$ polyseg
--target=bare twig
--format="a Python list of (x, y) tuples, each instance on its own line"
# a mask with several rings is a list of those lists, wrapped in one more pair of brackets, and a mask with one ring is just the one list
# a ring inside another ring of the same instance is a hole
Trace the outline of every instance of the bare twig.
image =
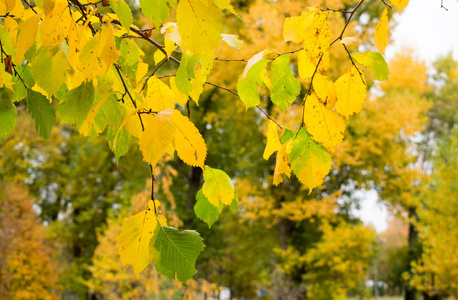
[[(204, 83), (224, 90), (240, 98), (239, 94), (232, 90), (226, 87), (216, 84), (215, 84), (211, 82), (207, 81)], [(270, 120), (274, 122), (279, 128), (285, 128), (281, 125), (270, 116), (269, 116), (267, 112), (266, 112), (258, 105), (255, 107)]]
[(350, 15), (347, 20), (339, 36), (334, 39), (330, 44), (330, 46), (332, 45), (337, 41), (342, 39), (344, 33), (352, 18), (357, 9), (358, 9), (365, 0), (361, 0), (351, 12)]
[[(127, 86), (120, 70), (120, 69), (119, 65), (115, 64), (115, 67), (119, 76), (121, 80), (126, 93), (129, 97), (135, 109), (137, 106)], [(139, 112), (137, 112), (137, 114), (139, 118), (141, 124), (142, 130), (143, 131), (145, 130), (144, 126), (143, 121)]]
[(391, 9), (393, 8), (384, 0), (380, 0), (384, 3), (384, 5), (390, 8)]
[(364, 78), (364, 76), (360, 70), (355, 63), (350, 53), (345, 45), (346, 44), (342, 44), (348, 55), (350, 59), (352, 64), (357, 70), (363, 83), (364, 84), (366, 85)]
[(143, 86), (141, 90), (142, 91), (144, 90), (146, 86), (149, 79), (157, 72), (159, 68), (163, 66), (168, 60), (167, 58), (164, 58), (162, 62), (156, 66), (157, 67), (153, 70), (152, 74), (149, 75), (145, 81)]

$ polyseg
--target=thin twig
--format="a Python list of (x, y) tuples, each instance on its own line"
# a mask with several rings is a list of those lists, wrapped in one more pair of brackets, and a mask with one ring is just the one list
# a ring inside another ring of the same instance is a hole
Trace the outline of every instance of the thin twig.
[(169, 74), (167, 75), (157, 76), (158, 79), (167, 78), (172, 77), (176, 77), (176, 74)]
[(352, 64), (357, 70), (363, 83), (364, 84), (366, 85), (364, 78), (364, 76), (360, 70), (355, 63), (349, 51), (345, 45), (346, 44), (342, 44), (348, 55), (350, 59)]
[(187, 102), (186, 101), (187, 111), (187, 116), (190, 121), (191, 115), (190, 106), (189, 101), (190, 103), (189, 98)]
[(334, 39), (330, 44), (330, 46), (334, 44), (337, 41), (342, 39), (344, 33), (352, 18), (357, 9), (358, 9), (365, 0), (361, 0), (351, 12), (349, 17), (346, 22), (343, 29), (342, 30), (339, 36)]
[[(127, 86), (120, 70), (120, 69), (119, 65), (115, 64), (115, 67), (120, 78), (124, 87), (125, 91), (129, 97), (135, 109), (137, 106)], [(140, 122), (141, 123), (142, 131), (144, 131), (144, 125), (140, 114), (137, 112)]]
[[(215, 84), (211, 82), (207, 81), (204, 83), (224, 90), (240, 98), (239, 94), (232, 90), (226, 87), (216, 84)], [(255, 107), (262, 113), (270, 120), (274, 122), (280, 129), (285, 128), (281, 125), (270, 116), (269, 116), (267, 112), (266, 112), (258, 105)]]
[(144, 90), (146, 86), (149, 79), (157, 72), (159, 68), (163, 66), (168, 60), (167, 58), (164, 58), (162, 62), (156, 66), (156, 67), (153, 71), (147, 78), (145, 81), (143, 86), (141, 90), (142, 91)]
[(216, 57), (215, 59), (214, 57), (214, 60), (219, 61), (234, 62), (247, 62), (249, 61), (243, 58), (244, 59), (228, 59)]
[(153, 202), (155, 213), (156, 216), (158, 214), (157, 209), (155, 202), (154, 189), (155, 182), (154, 169), (151, 164), (149, 164), (151, 172), (152, 183), (150, 184), (152, 185), (151, 190), (151, 199)]
[(334, 12), (347, 13), (351, 13), (351, 11), (348, 11), (336, 9), (327, 8), (327, 7), (323, 9), (319, 9), (322, 11), (329, 11)]
[(324, 55), (324, 52), (320, 57), (317, 63), (317, 65), (312, 75), (310, 83), (309, 88), (305, 96), (303, 103), (304, 106), (302, 114), (302, 119), (301, 124), (299, 129), (296, 133), (296, 137), (302, 127), (304, 126), (305, 118), (305, 106), (307, 99), (308, 95), (310, 95), (312, 87), (313, 80), (317, 72), (321, 61)]
[(25, 0), (22, 1), (36, 14), (39, 14), (35, 11), (34, 6), (31, 5)]
[(391, 9), (393, 8), (384, 0), (380, 0), (384, 3), (384, 5), (390, 8)]
[(441, 0), (441, 8), (445, 9), (447, 11), (449, 10), (444, 6), (443, 5), (443, 0)]

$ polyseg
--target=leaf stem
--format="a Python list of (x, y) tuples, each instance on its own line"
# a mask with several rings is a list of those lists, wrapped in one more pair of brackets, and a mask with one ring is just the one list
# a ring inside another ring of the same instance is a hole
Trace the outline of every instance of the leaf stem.
[[(116, 70), (122, 82), (123, 86), (133, 105), (136, 110), (137, 106), (126, 84), (121, 72), (120, 73), (120, 68), (118, 64), (114, 64)], [(143, 122), (141, 116), (139, 112), (137, 112), (137, 114), (139, 118), (141, 124), (142, 130), (143, 131), (145, 130)]]

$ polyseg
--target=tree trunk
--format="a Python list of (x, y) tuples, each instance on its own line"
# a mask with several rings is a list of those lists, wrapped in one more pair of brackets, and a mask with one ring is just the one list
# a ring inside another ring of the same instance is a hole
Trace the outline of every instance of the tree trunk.
[[(417, 220), (418, 216), (414, 207), (408, 208), (409, 220), (410, 218), (409, 224), (408, 247), (409, 268), (408, 272), (412, 275), (412, 270), (411, 263), (418, 260), (421, 253), (419, 248), (418, 231), (412, 221), (413, 220)], [(404, 300), (415, 300), (417, 291), (415, 287), (413, 287), (409, 284), (407, 284), (406, 289), (405, 296)]]

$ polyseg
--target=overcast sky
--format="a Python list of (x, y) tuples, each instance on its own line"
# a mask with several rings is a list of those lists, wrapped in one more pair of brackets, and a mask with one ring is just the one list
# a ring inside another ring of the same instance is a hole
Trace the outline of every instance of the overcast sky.
[[(443, 6), (449, 10), (441, 9), (441, 0), (410, 0), (408, 7), (404, 10), (402, 14), (394, 16), (398, 24), (392, 33), (393, 43), (386, 49), (386, 56), (388, 60), (393, 57), (395, 53), (405, 47), (413, 48), (417, 57), (425, 61), (429, 65), (439, 57), (447, 54), (452, 51), (455, 60), (458, 59), (458, 0), (443, 0)], [(377, 195), (375, 191), (357, 193), (361, 200), (361, 210), (355, 213), (367, 224), (372, 223), (378, 232), (384, 231), (387, 226), (386, 220), (389, 215), (387, 211), (382, 205), (377, 202)]]

